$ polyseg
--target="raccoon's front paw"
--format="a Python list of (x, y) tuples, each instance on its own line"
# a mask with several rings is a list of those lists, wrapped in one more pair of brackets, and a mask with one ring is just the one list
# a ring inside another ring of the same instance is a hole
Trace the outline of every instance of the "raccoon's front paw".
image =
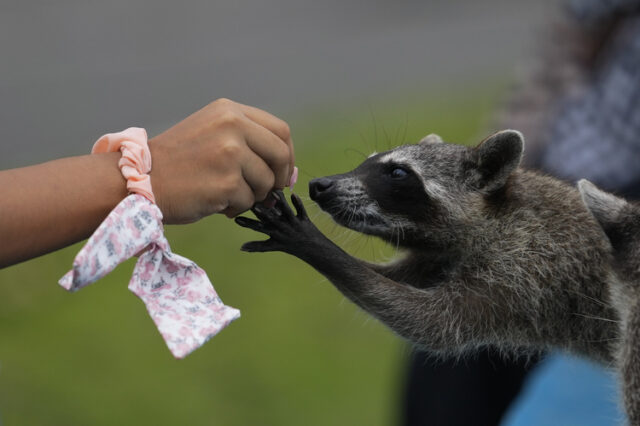
[(267, 208), (257, 204), (252, 210), (259, 220), (255, 220), (244, 217), (237, 217), (235, 220), (238, 225), (269, 235), (269, 239), (265, 241), (254, 241), (246, 243), (240, 248), (244, 251), (253, 252), (281, 251), (301, 257), (305, 251), (313, 250), (314, 244), (326, 239), (309, 219), (301, 200), (296, 194), (291, 194), (291, 200), (296, 210), (296, 215), (287, 203), (283, 191), (277, 191), (272, 194), (276, 200), (275, 207)]

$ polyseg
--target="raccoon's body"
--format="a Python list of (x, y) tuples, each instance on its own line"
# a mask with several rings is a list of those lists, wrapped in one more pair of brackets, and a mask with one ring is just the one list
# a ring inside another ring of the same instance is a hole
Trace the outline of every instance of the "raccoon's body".
[(617, 314), (609, 305), (608, 283), (611, 279), (609, 242), (596, 222), (584, 206), (576, 189), (560, 181), (518, 168), (523, 150), (523, 139), (517, 131), (503, 131), (491, 136), (475, 148), (443, 143), (433, 134), (416, 145), (407, 145), (371, 157), (352, 172), (313, 180), (310, 184), (310, 196), (340, 224), (364, 233), (378, 236), (407, 250), (406, 256), (388, 265), (375, 265), (353, 258), (322, 235), (308, 219), (301, 203), (294, 194), (293, 200), (299, 214), (294, 216), (280, 193), (276, 209), (255, 208), (259, 221), (239, 217), (238, 223), (272, 236), (268, 241), (247, 243), (242, 248), (247, 251), (283, 251), (301, 258), (327, 277), (343, 294), (400, 335), (423, 348), (439, 354), (457, 354), (485, 345), (506, 349), (558, 347), (607, 363), (614, 360)]
[(634, 204), (600, 190), (585, 180), (579, 182), (579, 187), (585, 204), (593, 214), (610, 240), (613, 250), (613, 268), (617, 278), (611, 282), (612, 303), (618, 313), (619, 319), (620, 338), (616, 347), (616, 356), (627, 414), (632, 425), (640, 425), (640, 204)]

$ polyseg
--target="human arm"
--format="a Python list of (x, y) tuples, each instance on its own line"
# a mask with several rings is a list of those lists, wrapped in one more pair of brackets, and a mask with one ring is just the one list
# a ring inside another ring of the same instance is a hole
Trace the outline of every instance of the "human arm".
[[(263, 201), (272, 189), (285, 187), (293, 171), (294, 155), (288, 127), (283, 121), (262, 110), (222, 99), (210, 104), (149, 141), (152, 159), (151, 182), (158, 206), (163, 213), (165, 223), (189, 223), (211, 214), (220, 212), (232, 217), (248, 209), (256, 202)], [(114, 206), (127, 195), (125, 181), (118, 168), (119, 152), (66, 158), (23, 168), (0, 171), (0, 238), (0, 268), (67, 246), (88, 237)]]

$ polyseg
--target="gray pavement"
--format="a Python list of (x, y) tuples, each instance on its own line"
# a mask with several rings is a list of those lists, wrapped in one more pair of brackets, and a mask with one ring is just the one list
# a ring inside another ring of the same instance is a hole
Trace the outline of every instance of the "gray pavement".
[(216, 1), (86, 0), (31, 1), (5, 0), (0, 5), (0, 168), (20, 166), (62, 156), (86, 153), (95, 139), (103, 133), (138, 125), (157, 133), (217, 97), (227, 97), (268, 109), (284, 118), (323, 105), (354, 103), (369, 96), (459, 84), (493, 75), (508, 76), (515, 64), (528, 54), (535, 32), (556, 10), (556, 1), (490, 0), (480, 1), (296, 0), (235, 0)]

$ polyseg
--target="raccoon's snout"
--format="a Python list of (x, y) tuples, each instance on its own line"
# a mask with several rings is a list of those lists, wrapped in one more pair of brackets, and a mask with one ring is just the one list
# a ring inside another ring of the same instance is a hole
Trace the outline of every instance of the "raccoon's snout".
[(321, 178), (314, 179), (309, 182), (309, 193), (312, 200), (317, 201), (321, 198), (325, 198), (333, 196), (333, 190), (335, 187), (334, 182), (331, 178), (323, 177)]

